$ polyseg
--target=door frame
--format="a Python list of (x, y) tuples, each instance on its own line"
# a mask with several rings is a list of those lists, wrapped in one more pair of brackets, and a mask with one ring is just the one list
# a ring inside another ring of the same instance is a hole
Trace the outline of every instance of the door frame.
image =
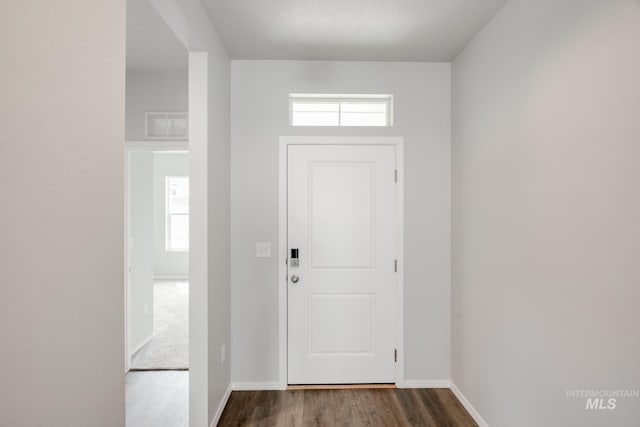
[(279, 388), (283, 390), (288, 387), (288, 359), (288, 337), (287, 328), (288, 324), (287, 271), (287, 241), (288, 213), (287, 209), (288, 191), (287, 179), (288, 175), (288, 145), (341, 145), (345, 146), (354, 145), (385, 145), (395, 147), (397, 176), (396, 209), (396, 231), (397, 235), (396, 248), (398, 267), (396, 278), (397, 282), (397, 292), (395, 322), (395, 346), (397, 350), (397, 361), (395, 367), (395, 385), (400, 388), (404, 386), (404, 236), (404, 137), (353, 137), (331, 136), (280, 136), (279, 141), (279, 208), (278, 253), (279, 331)]

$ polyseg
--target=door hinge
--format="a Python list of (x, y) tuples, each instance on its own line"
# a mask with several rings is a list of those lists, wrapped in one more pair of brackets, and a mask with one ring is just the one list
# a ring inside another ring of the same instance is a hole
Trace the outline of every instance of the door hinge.
[(394, 349), (394, 362), (397, 362), (397, 349)]
[(396, 258), (394, 261), (394, 272), (396, 272), (397, 274), (398, 270), (398, 261)]
[(397, 184), (398, 180), (398, 171), (396, 168), (394, 171), (394, 180)]

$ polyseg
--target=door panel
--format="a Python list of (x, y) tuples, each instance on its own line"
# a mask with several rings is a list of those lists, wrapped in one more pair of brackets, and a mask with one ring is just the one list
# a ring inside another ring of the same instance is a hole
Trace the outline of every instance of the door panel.
[(374, 164), (346, 163), (312, 162), (310, 166), (309, 178), (310, 184), (309, 194), (310, 208), (310, 252), (312, 269), (325, 268), (329, 269), (344, 268), (372, 268), (373, 236), (372, 224), (376, 221), (374, 217), (375, 212), (373, 204), (375, 187), (374, 178)]
[(310, 345), (309, 354), (330, 353), (342, 354), (373, 353), (373, 308), (374, 294), (319, 294), (310, 296), (309, 301)]
[[(288, 265), (288, 383), (295, 384), (390, 383), (395, 382), (394, 341), (396, 282), (394, 263), (396, 255), (395, 150), (393, 146), (335, 146), (291, 145), (288, 149), (288, 247), (299, 249), (299, 266)], [(299, 279), (294, 284), (293, 275)]]

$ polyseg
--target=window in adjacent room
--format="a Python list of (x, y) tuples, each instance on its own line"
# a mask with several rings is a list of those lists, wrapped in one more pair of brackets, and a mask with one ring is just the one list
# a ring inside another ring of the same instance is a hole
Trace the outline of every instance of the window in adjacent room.
[(189, 251), (189, 178), (185, 176), (172, 177), (166, 177), (166, 251)]
[(354, 126), (369, 126), (386, 127), (392, 125), (392, 95), (376, 95), (372, 94), (358, 95), (311, 94), (290, 94), (290, 126), (333, 126), (337, 127)]

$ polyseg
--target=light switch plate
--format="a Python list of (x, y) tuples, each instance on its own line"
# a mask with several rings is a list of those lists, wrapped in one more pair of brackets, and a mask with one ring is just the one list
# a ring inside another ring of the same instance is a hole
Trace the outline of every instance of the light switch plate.
[(256, 257), (259, 258), (267, 258), (271, 257), (271, 243), (269, 242), (256, 242)]

